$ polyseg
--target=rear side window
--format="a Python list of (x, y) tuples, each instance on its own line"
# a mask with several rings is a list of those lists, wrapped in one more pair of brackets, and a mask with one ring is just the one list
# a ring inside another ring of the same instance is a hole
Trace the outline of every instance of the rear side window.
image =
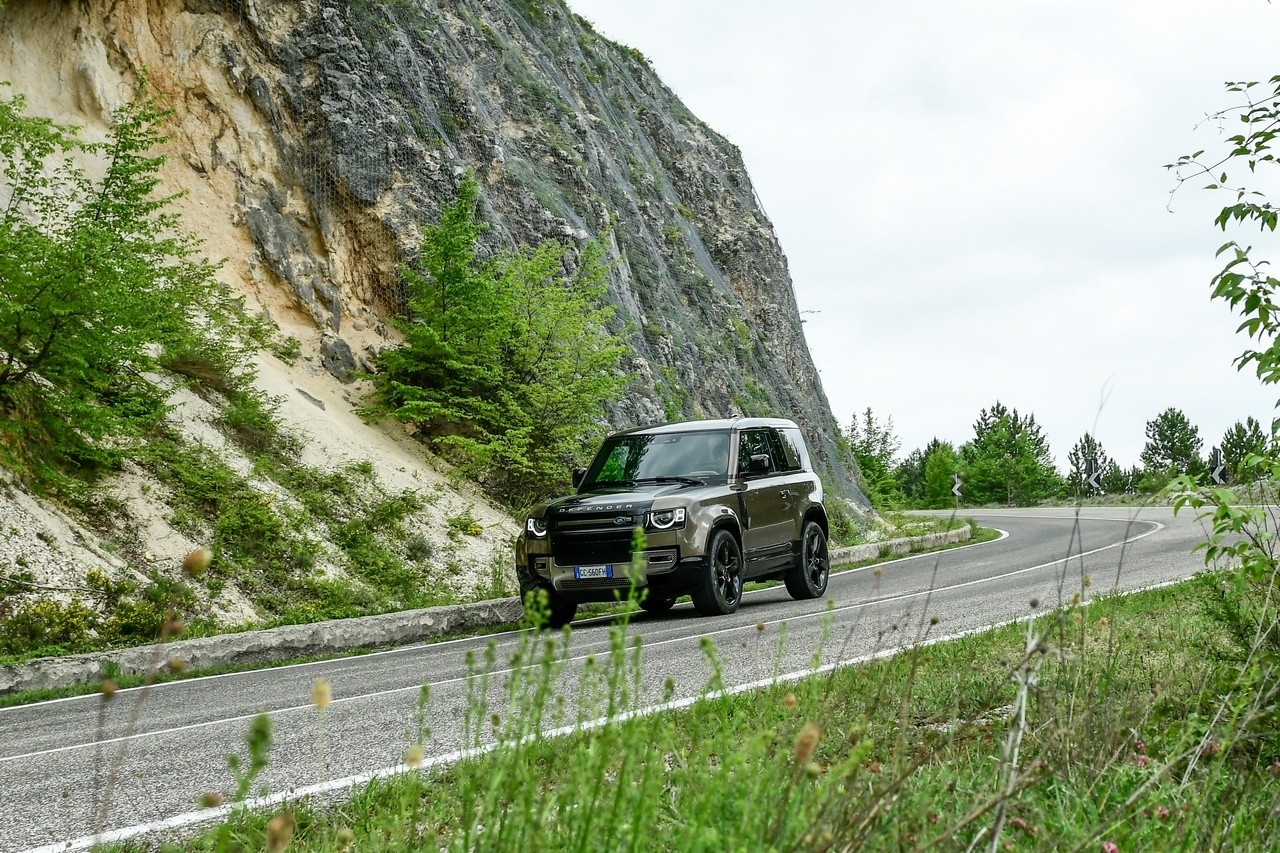
[(789, 460), (794, 459), (796, 464), (788, 464), (788, 469), (812, 470), (806, 446), (798, 428), (787, 427), (779, 430), (782, 441), (784, 451)]
[(771, 429), (768, 432), (775, 470), (788, 472), (800, 470), (800, 460), (794, 449), (781, 436), (779, 431)]

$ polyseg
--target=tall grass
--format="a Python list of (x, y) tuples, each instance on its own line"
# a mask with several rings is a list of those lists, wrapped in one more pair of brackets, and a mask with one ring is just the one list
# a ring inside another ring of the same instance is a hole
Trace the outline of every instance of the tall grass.
[(1251, 706), (1242, 695), (1223, 690), (1222, 657), (1234, 641), (1205, 607), (1220, 577), (1208, 575), (1169, 588), (1043, 613), (1029, 602), (1027, 619), (983, 634), (928, 645), (916, 643), (893, 656), (756, 691), (720, 690), (714, 645), (703, 643), (712, 676), (700, 699), (651, 714), (653, 688), (642, 679), (642, 642), (622, 619), (610, 629), (609, 651), (572, 675), (565, 635), (529, 632), (511, 659), (499, 659), (494, 645), (473, 661), (465, 723), (467, 754), (450, 763), (423, 763), (432, 741), (421, 720), (431, 697), (424, 690), (402, 773), (371, 782), (334, 809), (295, 803), (264, 812), (243, 809), (212, 831), (172, 845), (171, 849), (226, 851), (273, 849), (324, 850), (754, 850), (947, 849), (1207, 850), (1274, 848), (1280, 802), (1280, 757), (1242, 734), (1276, 707)]

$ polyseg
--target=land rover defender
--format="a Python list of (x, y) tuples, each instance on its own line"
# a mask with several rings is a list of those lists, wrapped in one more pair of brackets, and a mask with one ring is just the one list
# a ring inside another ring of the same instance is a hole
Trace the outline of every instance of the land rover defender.
[[(575, 493), (533, 508), (517, 541), (516, 556), (521, 593), (527, 602), (543, 598), (549, 624), (555, 628), (571, 621), (580, 603), (624, 598), (633, 588), (643, 609), (657, 614), (670, 609), (681, 595), (689, 594), (698, 613), (727, 615), (738, 610), (745, 581), (781, 579), (794, 599), (811, 599), (824, 595), (829, 577), (828, 528), (821, 482), (813, 470), (800, 429), (792, 421), (765, 417), (684, 422), (624, 431), (607, 437), (588, 468), (574, 470)], [(633, 554), (636, 527), (643, 529), (643, 549)]]

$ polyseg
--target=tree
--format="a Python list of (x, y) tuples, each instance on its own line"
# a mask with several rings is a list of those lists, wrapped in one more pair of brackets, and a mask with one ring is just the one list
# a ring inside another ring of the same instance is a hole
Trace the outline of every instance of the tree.
[[(1077, 442), (1068, 454), (1069, 484), (1071, 488), (1080, 490), (1081, 494), (1088, 496), (1095, 495), (1106, 490), (1101, 481), (1110, 473), (1114, 478), (1119, 470), (1118, 466), (1111, 460), (1100, 444), (1090, 433), (1086, 432)], [(1099, 475), (1098, 480), (1100, 486), (1096, 489), (1088, 485), (1087, 481), (1089, 460), (1092, 460)]]
[(926, 508), (948, 508), (956, 505), (956, 499), (952, 492), (953, 476), (960, 471), (960, 459), (955, 449), (950, 443), (934, 439), (930, 444), (924, 460), (924, 483), (921, 503)]
[(1238, 421), (1224, 433), (1220, 446), (1224, 464), (1237, 482), (1244, 478), (1244, 461), (1251, 455), (1263, 456), (1268, 453), (1270, 446), (1269, 438), (1262, 430), (1257, 420), (1250, 415), (1243, 424)]
[(1202, 473), (1204, 466), (1200, 454), (1203, 443), (1196, 428), (1180, 410), (1170, 407), (1146, 424), (1146, 443), (1140, 455), (1149, 482), (1153, 483), (1162, 479), (1166, 481), (1173, 476), (1187, 474), (1194, 475)]
[(602, 302), (607, 271), (597, 244), (590, 243), (573, 257), (565, 246), (553, 241), (477, 259), (476, 244), (485, 227), (475, 217), (479, 188), (473, 176), (466, 175), (454, 202), (444, 208), (438, 224), (424, 228), (417, 266), (402, 270), (409, 292), (409, 316), (395, 322), (406, 338), (403, 344), (379, 354), (373, 411), (386, 411), (415, 425), (432, 445), (503, 500), (519, 507), (537, 500), (562, 486), (571, 467), (608, 427), (602, 414), (605, 404), (617, 397), (627, 380), (618, 367), (625, 350), (620, 339), (606, 330), (613, 311)]
[[(117, 112), (112, 133), (101, 144), (82, 140), (75, 129), (26, 115), (23, 98), (0, 99), (0, 410), (12, 464), (22, 464), (15, 454), (39, 472), (58, 466), (110, 463), (128, 446), (127, 438), (159, 420), (164, 410), (164, 392), (145, 377), (180, 359), (210, 361), (218, 370), (244, 378), (243, 357), (237, 347), (247, 342), (251, 327), (210, 263), (199, 257), (197, 240), (184, 232), (170, 205), (176, 196), (158, 194), (162, 157), (149, 153), (165, 139), (160, 130), (168, 113), (140, 87), (134, 98)], [(93, 178), (80, 161), (96, 161)]]
[(1033, 414), (1024, 416), (997, 401), (991, 408), (982, 410), (974, 425), (975, 437), (960, 448), (960, 452), (965, 464), (966, 498), (975, 503), (1032, 504), (1056, 492), (1061, 485), (1047, 442)]
[(875, 417), (869, 406), (859, 418), (855, 416), (846, 430), (846, 438), (860, 469), (868, 498), (876, 509), (887, 509), (899, 505), (904, 497), (894, 474), (894, 458), (900, 446), (900, 440), (894, 435), (892, 416), (882, 422)]
[(924, 489), (924, 465), (928, 451), (937, 441), (936, 437), (925, 449), (916, 448), (907, 455), (904, 460), (895, 467), (894, 472), (895, 479), (899, 485), (905, 503), (910, 506), (918, 505), (922, 497)]

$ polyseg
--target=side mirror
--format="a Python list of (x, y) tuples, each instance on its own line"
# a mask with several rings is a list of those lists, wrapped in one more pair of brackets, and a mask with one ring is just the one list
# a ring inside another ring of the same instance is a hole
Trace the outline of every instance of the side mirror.
[(767, 454), (754, 454), (750, 457), (749, 468), (749, 473), (753, 475), (761, 475), (770, 473), (772, 470), (772, 464), (771, 457)]
[(579, 467), (572, 470), (572, 482), (574, 487), (577, 488), (581, 486), (584, 481), (587, 472), (586, 468)]

